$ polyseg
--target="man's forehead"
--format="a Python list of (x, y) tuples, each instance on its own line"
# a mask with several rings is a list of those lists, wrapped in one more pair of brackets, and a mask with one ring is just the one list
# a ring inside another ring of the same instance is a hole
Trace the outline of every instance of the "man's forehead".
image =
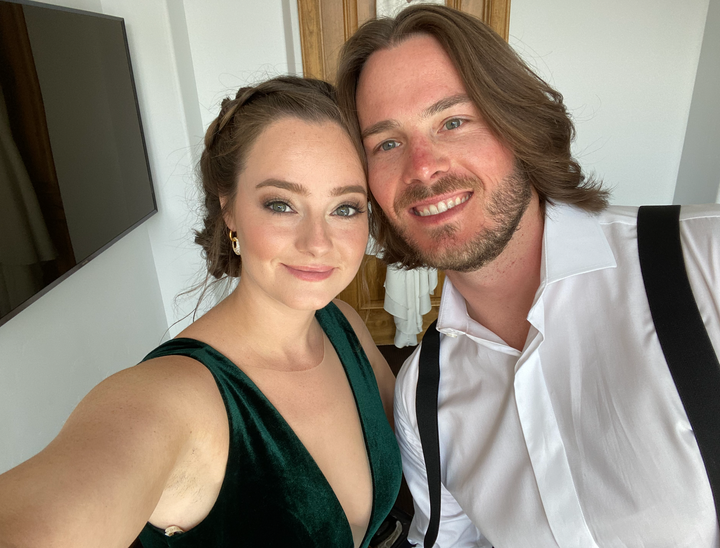
[(418, 35), (407, 39), (394, 47), (376, 51), (367, 60), (360, 74), (356, 94), (356, 104), (361, 128), (364, 132), (367, 127), (383, 120), (392, 119), (403, 112), (413, 112), (421, 116), (426, 115), (429, 110), (446, 107), (441, 101), (452, 103), (463, 102), (457, 98), (467, 98), (465, 87), (452, 61), (439, 43), (433, 38), (427, 35)]

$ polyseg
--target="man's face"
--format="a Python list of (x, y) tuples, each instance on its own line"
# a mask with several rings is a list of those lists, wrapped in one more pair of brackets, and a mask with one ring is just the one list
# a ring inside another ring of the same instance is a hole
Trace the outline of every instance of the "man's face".
[(470, 99), (452, 62), (435, 38), (419, 35), (408, 39), (395, 48), (377, 51), (368, 60), (361, 74), (356, 95), (359, 121), (368, 160), (370, 189), (396, 232), (419, 254), (427, 265), (449, 270), (468, 271), (478, 269), (498, 256), (512, 236), (531, 198), (530, 186), (516, 169), (513, 154), (495, 137)]

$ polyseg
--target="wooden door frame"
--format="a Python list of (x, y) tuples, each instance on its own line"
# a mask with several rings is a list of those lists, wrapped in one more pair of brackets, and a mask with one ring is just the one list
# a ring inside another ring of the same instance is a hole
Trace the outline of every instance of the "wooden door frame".
[[(357, 30), (358, 26), (375, 15), (375, 2), (371, 0), (297, 0), (304, 76), (334, 81), (338, 42), (342, 44)], [(510, 0), (446, 0), (447, 6), (472, 14), (487, 23), (501, 36), (507, 41), (509, 36)], [(337, 17), (342, 17), (342, 26)]]

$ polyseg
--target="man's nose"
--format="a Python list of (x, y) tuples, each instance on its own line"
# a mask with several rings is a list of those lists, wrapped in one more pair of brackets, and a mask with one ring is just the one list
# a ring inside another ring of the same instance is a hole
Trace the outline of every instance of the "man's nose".
[(310, 254), (314, 256), (320, 256), (324, 254), (332, 248), (332, 240), (330, 234), (330, 228), (325, 218), (308, 215), (302, 220), (301, 224), (298, 228), (297, 239), (297, 245), (299, 250)]
[(417, 137), (410, 140), (408, 144), (405, 179), (407, 183), (419, 182), (428, 183), (433, 183), (440, 177), (446, 174), (450, 167), (450, 160), (445, 150), (431, 139), (424, 137)]

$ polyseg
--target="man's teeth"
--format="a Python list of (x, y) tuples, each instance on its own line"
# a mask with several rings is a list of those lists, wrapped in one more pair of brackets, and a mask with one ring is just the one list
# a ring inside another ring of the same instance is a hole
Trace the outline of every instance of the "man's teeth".
[(434, 204), (420, 208), (415, 208), (416, 215), (425, 216), (437, 215), (455, 207), (465, 202), (469, 199), (469, 195), (464, 195), (456, 198), (438, 202), (437, 204)]

